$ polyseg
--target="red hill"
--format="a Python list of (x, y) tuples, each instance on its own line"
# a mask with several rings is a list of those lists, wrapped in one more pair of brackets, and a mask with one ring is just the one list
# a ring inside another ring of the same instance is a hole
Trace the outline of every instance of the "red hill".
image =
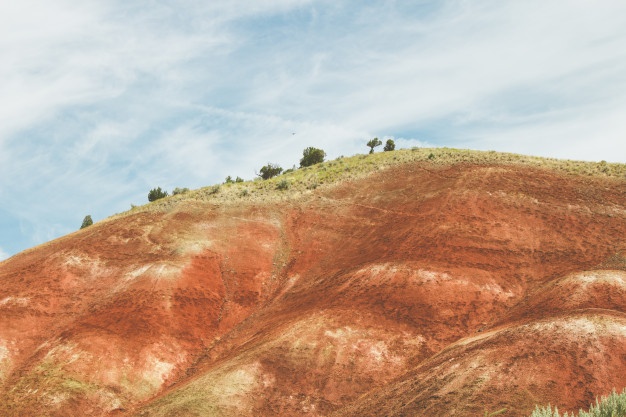
[(585, 407), (597, 397), (626, 386), (626, 168), (622, 165), (575, 163), (507, 155), (446, 150), (407, 151), (342, 159), (283, 176), (291, 186), (287, 191), (273, 190), (273, 180), (210, 188), (162, 200), (111, 218), (0, 263), (0, 414), (6, 416), (473, 416), (505, 408), (507, 416), (528, 416), (536, 404), (551, 403), (563, 411)]

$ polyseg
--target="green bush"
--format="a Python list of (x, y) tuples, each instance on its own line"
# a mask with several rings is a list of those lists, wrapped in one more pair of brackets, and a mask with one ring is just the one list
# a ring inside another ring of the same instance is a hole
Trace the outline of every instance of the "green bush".
[(283, 191), (288, 189), (289, 187), (289, 183), (287, 180), (283, 180), (278, 183), (276, 188), (279, 190)]
[(161, 189), (162, 188), (158, 187), (153, 189), (148, 193), (148, 200), (151, 202), (168, 196), (168, 192), (166, 191), (161, 190)]
[(383, 149), (385, 152), (390, 151), (394, 151), (395, 149), (395, 143), (392, 139), (388, 139)]
[(225, 184), (238, 183), (244, 182), (244, 180), (238, 176), (233, 180), (231, 176), (227, 176), (225, 180)]
[(177, 187), (172, 191), (172, 195), (184, 194), (188, 192), (189, 192), (189, 188), (181, 188)]
[(91, 215), (87, 215), (84, 219), (80, 228), (81, 229), (85, 228), (92, 225), (93, 223), (93, 221)]
[[(596, 398), (596, 404), (591, 406), (588, 412), (580, 410), (577, 417), (626, 417), (626, 388), (621, 394), (617, 394), (615, 390), (607, 397), (603, 397), (599, 402)], [(537, 406), (530, 417), (575, 417), (575, 414), (560, 414), (557, 408), (549, 406), (541, 408)]]
[(268, 165), (262, 167), (259, 174), (256, 174), (264, 180), (266, 180), (281, 174), (283, 170), (280, 166), (276, 164), (268, 163)]
[(323, 162), (326, 155), (325, 151), (321, 149), (316, 148), (312, 147), (307, 147), (303, 152), (303, 156), (300, 161), (300, 167), (306, 167)]

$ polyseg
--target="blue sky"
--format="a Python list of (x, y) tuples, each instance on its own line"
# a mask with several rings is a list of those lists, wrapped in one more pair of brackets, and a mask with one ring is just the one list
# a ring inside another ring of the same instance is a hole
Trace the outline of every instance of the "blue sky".
[(291, 168), (308, 145), (324, 148), (330, 158), (367, 152), (366, 141), (372, 137), (393, 137), (399, 147), (441, 146), (514, 152), (560, 158), (626, 162), (626, 3), (622, 0), (464, 0), (436, 1), (216, 0), (210, 1), (24, 0), (0, 3), (0, 259), (78, 229), (87, 213), (96, 221), (146, 202), (150, 188), (199, 187), (220, 182), (228, 175), (252, 179), (257, 169), (269, 162)]

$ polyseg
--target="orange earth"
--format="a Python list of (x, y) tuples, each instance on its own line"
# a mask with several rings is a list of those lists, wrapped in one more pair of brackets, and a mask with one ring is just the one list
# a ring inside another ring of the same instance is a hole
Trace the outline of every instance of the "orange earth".
[(626, 387), (626, 179), (576, 175), (516, 164), (458, 164), (439, 166), (418, 162), (392, 167), (360, 179), (316, 189), (297, 198), (262, 203), (252, 199), (217, 205), (209, 201), (181, 200), (161, 210), (140, 210), (110, 219), (0, 262), (0, 416), (474, 416), (507, 408), (505, 416), (528, 416), (536, 405), (557, 405), (562, 412), (588, 406), (596, 397)]

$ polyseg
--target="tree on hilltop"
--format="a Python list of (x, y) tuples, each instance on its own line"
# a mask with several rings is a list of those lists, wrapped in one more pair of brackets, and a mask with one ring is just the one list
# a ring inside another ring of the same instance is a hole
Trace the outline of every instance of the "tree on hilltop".
[(264, 180), (266, 180), (281, 174), (283, 170), (283, 168), (276, 164), (268, 163), (267, 165), (262, 167), (259, 174), (256, 174)]
[(374, 148), (379, 146), (382, 145), (382, 142), (376, 137), (367, 142), (366, 146), (370, 147), (370, 152), (368, 153), (373, 154), (374, 152)]
[(321, 149), (316, 148), (312, 147), (307, 147), (303, 152), (303, 156), (300, 162), (300, 167), (306, 167), (323, 162), (326, 155), (325, 151)]
[(151, 202), (168, 196), (168, 192), (167, 191), (163, 191), (160, 187), (158, 187), (149, 191), (148, 196), (148, 200)]
[(383, 149), (386, 152), (395, 150), (395, 143), (392, 139), (388, 139)]
[(84, 219), (80, 228), (81, 229), (85, 228), (92, 225), (93, 223), (93, 221), (91, 215), (87, 215)]

